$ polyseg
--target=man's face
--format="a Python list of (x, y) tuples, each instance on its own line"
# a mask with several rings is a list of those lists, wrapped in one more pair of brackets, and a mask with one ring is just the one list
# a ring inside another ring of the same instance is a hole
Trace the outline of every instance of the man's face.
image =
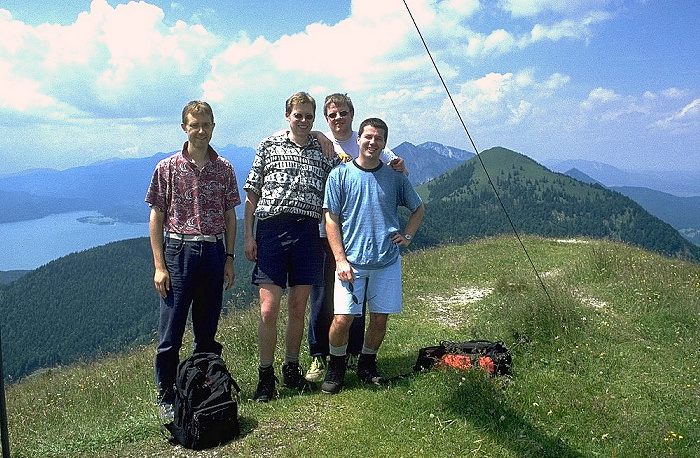
[(315, 116), (314, 110), (312, 105), (308, 103), (293, 104), (291, 113), (285, 116), (289, 124), (291, 132), (296, 136), (308, 135), (312, 129)]
[(352, 130), (352, 125), (353, 117), (347, 105), (345, 104), (336, 105), (335, 103), (328, 104), (326, 117), (330, 130), (336, 138), (346, 139), (350, 134)]
[(378, 159), (386, 143), (386, 137), (383, 129), (377, 129), (372, 126), (368, 125), (363, 128), (362, 133), (358, 135), (357, 141), (359, 146), (360, 156), (365, 158)]
[(181, 126), (187, 135), (189, 143), (193, 148), (207, 148), (211, 140), (214, 127), (214, 124), (211, 118), (208, 114), (200, 113), (188, 113), (186, 116), (186, 122)]

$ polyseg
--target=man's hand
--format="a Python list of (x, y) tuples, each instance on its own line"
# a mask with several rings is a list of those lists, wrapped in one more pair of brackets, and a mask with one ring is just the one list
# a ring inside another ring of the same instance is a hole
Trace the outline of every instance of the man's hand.
[(408, 174), (406, 170), (404, 158), (398, 157), (392, 160), (391, 160), (389, 164), (392, 168), (394, 170), (398, 172), (406, 174), (408, 177)]
[(354, 273), (352, 268), (349, 262), (348, 262), (346, 258), (336, 262), (336, 272), (339, 279), (343, 282), (353, 282), (355, 277), (354, 278)]
[(227, 291), (231, 288), (234, 283), (235, 277), (234, 262), (233, 258), (227, 256), (227, 260), (225, 265), (224, 274), (224, 278), (225, 290)]
[(323, 155), (327, 158), (331, 159), (335, 157), (336, 154), (333, 142), (325, 136), (322, 132), (318, 131), (312, 131), (311, 134), (319, 143), (321, 147)]
[(392, 243), (394, 243), (401, 247), (406, 247), (411, 244), (411, 240), (407, 239), (404, 235), (399, 233), (394, 233), (391, 239)]
[(169, 272), (165, 269), (156, 269), (154, 276), (154, 285), (157, 291), (161, 297), (166, 298), (171, 286)]
[(244, 252), (247, 259), (252, 262), (257, 262), (257, 243), (253, 237), (246, 237), (244, 240)]

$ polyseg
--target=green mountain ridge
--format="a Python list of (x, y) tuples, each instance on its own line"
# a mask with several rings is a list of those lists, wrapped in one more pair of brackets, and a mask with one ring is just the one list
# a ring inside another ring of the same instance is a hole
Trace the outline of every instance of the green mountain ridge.
[[(514, 233), (503, 207), (518, 232), (549, 237), (566, 237), (585, 236), (625, 242), (653, 251), (694, 261), (700, 260), (700, 248), (686, 240), (670, 225), (653, 216), (631, 199), (601, 186), (581, 182), (566, 175), (552, 172), (527, 156), (499, 147), (487, 150), (457, 167), (417, 188), (426, 203), (426, 214), (416, 246), (428, 246), (449, 241), (460, 243), (474, 238)], [(450, 230), (449, 239), (445, 239), (446, 227)]]

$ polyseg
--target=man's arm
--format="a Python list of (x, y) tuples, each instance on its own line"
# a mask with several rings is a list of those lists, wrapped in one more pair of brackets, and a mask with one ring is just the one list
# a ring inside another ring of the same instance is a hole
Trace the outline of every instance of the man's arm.
[[(234, 253), (236, 237), (237, 227), (236, 215), (234, 209), (230, 209), (226, 211), (224, 215), (226, 227), (225, 234), (225, 245), (227, 253)], [(226, 256), (224, 275), (225, 290), (229, 290), (233, 285), (235, 278), (234, 258), (230, 256)]]
[(252, 262), (257, 262), (257, 246), (253, 232), (254, 221), (255, 219), (254, 212), (257, 206), (259, 199), (258, 195), (251, 191), (246, 191), (246, 196), (244, 204), (244, 253), (247, 259)]
[(334, 145), (332, 141), (325, 136), (322, 132), (318, 131), (312, 131), (311, 134), (319, 143), (321, 147), (323, 155), (327, 158), (332, 159), (336, 154)]
[(161, 297), (166, 298), (170, 289), (170, 277), (165, 262), (163, 245), (164, 241), (163, 227), (165, 214), (161, 211), (152, 206), (149, 219), (149, 230), (150, 242), (153, 256), (155, 272), (154, 275), (154, 285)]
[(341, 281), (348, 282), (354, 281), (354, 275), (351, 266), (346, 257), (342, 241), (339, 216), (331, 213), (326, 210), (325, 213), (325, 225), (328, 241), (334, 256), (336, 263), (336, 272), (338, 277)]
[[(402, 233), (397, 233), (392, 236), (392, 242), (397, 244), (402, 247), (406, 247), (410, 244), (418, 229), (424, 215), (424, 204), (421, 203), (419, 207), (415, 211), (411, 213), (409, 217)], [(411, 240), (407, 239), (406, 235), (410, 236)]]

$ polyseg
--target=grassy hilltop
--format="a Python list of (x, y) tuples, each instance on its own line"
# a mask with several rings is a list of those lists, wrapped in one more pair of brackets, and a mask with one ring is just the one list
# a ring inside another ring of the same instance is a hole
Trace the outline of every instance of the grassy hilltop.
[(170, 444), (160, 435), (151, 365), (155, 347), (150, 344), (124, 354), (108, 355), (95, 362), (68, 366), (40, 373), (7, 387), (7, 399), (12, 457), (226, 457), (230, 456), (553, 457), (691, 457), (700, 455), (700, 375), (698, 369), (700, 325), (700, 266), (616, 243), (588, 240), (561, 240), (527, 237), (523, 242), (546, 288), (545, 292), (516, 239), (504, 237), (414, 252), (404, 257), (404, 313), (389, 320), (389, 330), (379, 358), (380, 369), (389, 376), (411, 371), (419, 348), (444, 340), (501, 339), (512, 350), (514, 365), (512, 377), (489, 378), (479, 371), (428, 371), (380, 388), (361, 386), (353, 374), (346, 376), (346, 388), (336, 396), (280, 391), (280, 398), (264, 405), (249, 401), (255, 387), (257, 358), (256, 341), (257, 310), (233, 311), (221, 321), (220, 332), (226, 362), (243, 390), (240, 408), (242, 437), (218, 448), (196, 453)]

